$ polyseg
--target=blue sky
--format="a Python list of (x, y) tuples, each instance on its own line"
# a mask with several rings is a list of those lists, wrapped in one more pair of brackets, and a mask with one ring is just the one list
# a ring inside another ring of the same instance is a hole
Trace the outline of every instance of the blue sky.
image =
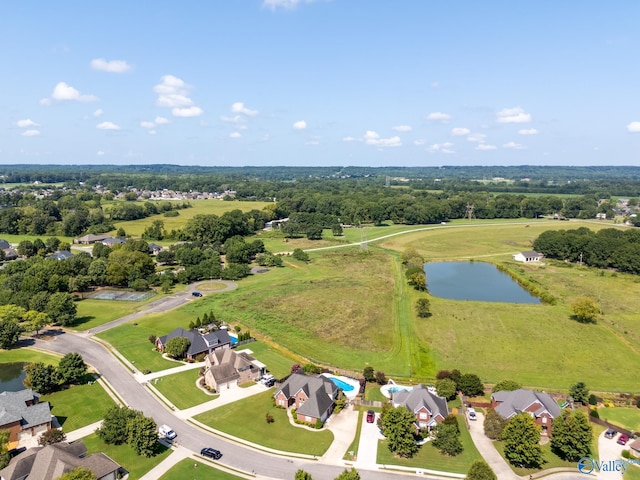
[(4, 2), (0, 16), (0, 58), (4, 73), (0, 78), (0, 162), (56, 164), (135, 164), (164, 163), (213, 166), (274, 165), (318, 165), (407, 166), (532, 164), (549, 165), (637, 165), (640, 155), (640, 1), (549, 1), (308, 0), (122, 1), (76, 1), (60, 2)]

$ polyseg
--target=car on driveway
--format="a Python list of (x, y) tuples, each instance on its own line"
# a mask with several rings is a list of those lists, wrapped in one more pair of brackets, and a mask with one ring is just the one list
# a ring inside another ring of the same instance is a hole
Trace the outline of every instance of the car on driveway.
[(627, 435), (623, 434), (621, 434), (616, 442), (621, 445), (627, 445), (625, 444), (629, 441), (629, 437)]
[(206, 447), (208, 448), (205, 448), (201, 449), (200, 453), (202, 456), (216, 460), (220, 459), (222, 455), (220, 451), (212, 448)]
[(609, 439), (610, 439), (614, 438), (617, 434), (618, 433), (616, 430), (612, 429), (608, 429), (605, 433), (604, 436)]
[(477, 417), (475, 409), (471, 407), (470, 406), (467, 410), (469, 420), (473, 421), (477, 420)]
[(375, 412), (372, 410), (368, 410), (367, 413), (366, 419), (367, 423), (374, 423), (375, 419)]

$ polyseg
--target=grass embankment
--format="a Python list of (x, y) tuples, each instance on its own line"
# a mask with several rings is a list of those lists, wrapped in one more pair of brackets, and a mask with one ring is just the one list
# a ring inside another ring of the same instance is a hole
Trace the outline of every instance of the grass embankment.
[(396, 465), (425, 469), (458, 473), (467, 473), (471, 465), (482, 458), (476, 448), (466, 427), (463, 417), (457, 416), (458, 422), (460, 426), (460, 440), (464, 449), (462, 453), (454, 457), (440, 454), (442, 453), (429, 442), (421, 446), (418, 452), (413, 458), (407, 459), (396, 457), (389, 451), (385, 440), (380, 440), (378, 444), (377, 463), (389, 466)]
[(241, 351), (246, 349), (250, 350), (255, 358), (266, 365), (267, 370), (276, 378), (282, 378), (290, 373), (292, 364), (295, 363), (295, 359), (287, 356), (279, 350), (261, 341), (258, 341), (243, 345), (237, 348), (237, 351)]
[(214, 399), (219, 395), (208, 395), (196, 386), (196, 381), (200, 378), (198, 375), (199, 369), (194, 369), (162, 377), (152, 380), (151, 384), (157, 389), (174, 405), (179, 409), (186, 409)]
[(86, 299), (76, 302), (77, 310), (76, 320), (70, 328), (81, 331), (85, 331), (139, 311), (145, 305), (159, 298), (154, 296), (144, 301), (138, 302)]
[[(551, 451), (550, 443), (541, 446), (545, 463), (544, 464), (541, 469), (532, 469), (528, 468), (514, 467), (507, 462), (512, 469), (517, 475), (524, 476), (534, 474), (542, 470), (561, 467), (575, 469), (576, 467), (576, 462), (570, 462), (563, 460)], [(494, 445), (496, 449), (504, 459), (504, 443), (503, 441), (502, 441), (494, 441)]]
[(48, 401), (51, 406), (51, 413), (55, 415), (64, 431), (68, 433), (79, 428), (92, 424), (103, 419), (106, 411), (115, 404), (99, 383), (95, 382), (91, 384), (75, 385), (60, 391), (40, 397), (40, 401)]
[(19, 348), (7, 350), (0, 350), (0, 363), (16, 363), (21, 362), (28, 363), (43, 362), (49, 364), (55, 365), (57, 366), (62, 356), (46, 353), (35, 349), (24, 347), (23, 348)]
[(614, 408), (599, 408), (598, 411), (600, 418), (627, 429), (635, 432), (640, 431), (640, 408), (632, 408), (616, 407)]
[[(325, 430), (311, 431), (291, 425), (286, 410), (273, 406), (273, 389), (215, 409), (193, 418), (218, 430), (253, 443), (278, 450), (320, 456), (327, 450), (334, 438), (332, 432)], [(274, 422), (269, 424), (264, 420), (267, 413), (273, 416)], [(246, 427), (251, 424), (251, 428)]]
[(202, 480), (206, 479), (221, 480), (237, 480), (245, 478), (233, 475), (227, 472), (215, 468), (203, 462), (195, 462), (191, 459), (186, 458), (180, 461), (159, 478), (159, 480)]
[(140, 478), (166, 458), (171, 452), (171, 450), (160, 445), (160, 453), (153, 457), (138, 456), (132, 448), (128, 444), (116, 445), (111, 445), (104, 443), (95, 433), (81, 439), (86, 445), (88, 454), (98, 453), (100, 452), (104, 453), (124, 468), (129, 472), (128, 480), (136, 480)]

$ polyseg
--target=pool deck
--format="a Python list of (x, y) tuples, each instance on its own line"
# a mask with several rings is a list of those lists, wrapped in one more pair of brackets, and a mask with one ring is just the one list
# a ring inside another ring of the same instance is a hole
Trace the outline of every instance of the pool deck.
[(351, 400), (355, 399), (360, 389), (360, 385), (358, 381), (347, 377), (325, 373), (321, 374), (329, 379), (334, 378), (343, 382), (353, 387), (353, 389), (349, 391), (343, 391), (346, 397)]

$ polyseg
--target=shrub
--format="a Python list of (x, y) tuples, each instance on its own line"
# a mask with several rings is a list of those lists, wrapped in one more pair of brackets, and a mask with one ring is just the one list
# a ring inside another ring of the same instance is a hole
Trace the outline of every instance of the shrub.
[(267, 424), (275, 423), (274, 422), (274, 418), (268, 411), (265, 415), (265, 420)]
[(375, 374), (376, 382), (381, 385), (383, 385), (387, 383), (387, 379), (385, 373), (381, 371), (377, 371)]
[(148, 338), (149, 342), (153, 345), (155, 345), (157, 338), (158, 337), (154, 334), (151, 334)]
[[(594, 394), (590, 394), (588, 398), (588, 403), (593, 406), (597, 405), (597, 398)], [(639, 401), (640, 403), (640, 400)]]
[(599, 414), (597, 410), (598, 409), (591, 409), (589, 413), (590, 416), (594, 418), (600, 418)]

